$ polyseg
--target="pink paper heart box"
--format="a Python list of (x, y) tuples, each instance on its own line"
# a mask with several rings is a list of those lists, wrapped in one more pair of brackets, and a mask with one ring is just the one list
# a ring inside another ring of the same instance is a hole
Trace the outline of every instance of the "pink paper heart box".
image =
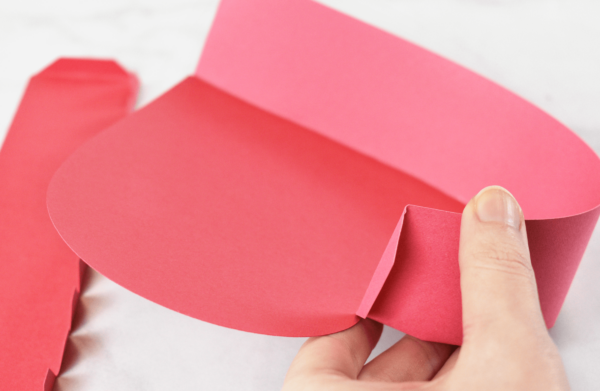
[(466, 202), (486, 185), (503, 185), (517, 197), (524, 211), (543, 313), (549, 327), (554, 324), (598, 217), (600, 201), (600, 162), (595, 153), (568, 129), (537, 108), (503, 88), (424, 49), (309, 0), (223, 0), (196, 73), (153, 102), (100, 134), (73, 154), (56, 173), (48, 191), (48, 210), (58, 232), (78, 256), (95, 269), (128, 289), (159, 304), (201, 320), (241, 330), (274, 335), (309, 336), (341, 331), (366, 316), (422, 339), (457, 344), (462, 341), (458, 256), (460, 213)]

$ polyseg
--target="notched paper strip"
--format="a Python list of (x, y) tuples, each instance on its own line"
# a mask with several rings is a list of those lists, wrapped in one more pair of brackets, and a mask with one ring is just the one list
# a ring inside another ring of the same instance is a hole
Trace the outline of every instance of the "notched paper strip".
[(0, 314), (0, 388), (10, 390), (50, 390), (59, 371), (63, 353), (80, 289), (81, 274), (83, 265), (62, 240), (49, 219), (45, 201), (47, 187), (54, 172), (67, 157), (84, 142), (104, 128), (125, 116), (132, 107), (137, 91), (137, 80), (114, 62), (82, 59), (60, 59), (31, 78), (0, 152), (0, 279), (0, 300), (2, 307)]

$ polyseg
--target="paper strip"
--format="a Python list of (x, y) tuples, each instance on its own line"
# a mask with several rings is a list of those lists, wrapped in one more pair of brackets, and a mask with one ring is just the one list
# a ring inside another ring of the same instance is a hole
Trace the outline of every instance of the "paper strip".
[(137, 80), (112, 61), (60, 59), (32, 78), (26, 90), (0, 153), (0, 388), (8, 390), (50, 390), (60, 367), (65, 344), (71, 324), (74, 293), (78, 295), (80, 282), (80, 269), (78, 257), (70, 251), (56, 232), (48, 216), (45, 199), (48, 184), (55, 170), (78, 146), (105, 127), (124, 117), (133, 106), (137, 89)]

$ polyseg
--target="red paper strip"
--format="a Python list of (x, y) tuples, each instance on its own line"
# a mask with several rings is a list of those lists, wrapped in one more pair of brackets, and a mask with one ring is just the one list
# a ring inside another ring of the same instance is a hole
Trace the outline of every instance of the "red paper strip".
[(48, 216), (45, 200), (47, 187), (55, 170), (77, 147), (104, 128), (126, 115), (133, 107), (137, 89), (137, 80), (112, 61), (60, 59), (31, 79), (0, 153), (0, 388), (8, 390), (50, 390), (60, 366), (80, 283), (80, 270), (78, 257), (70, 251), (56, 232)]
[(600, 198), (600, 160), (578, 137), (548, 115), (496, 84), (412, 44), (308, 0), (224, 0), (217, 16), (195, 78), (188, 78), (158, 100), (119, 123), (80, 149), (58, 170), (48, 190), (48, 205), (53, 222), (65, 240), (82, 259), (121, 285), (160, 304), (203, 320), (247, 331), (290, 336), (318, 335), (341, 330), (359, 321), (357, 315), (369, 317), (423, 339), (460, 344), (462, 339), (458, 254), (459, 214), (465, 202), (485, 185), (502, 184), (517, 196), (524, 210), (544, 315), (549, 326), (553, 325), (598, 217)]

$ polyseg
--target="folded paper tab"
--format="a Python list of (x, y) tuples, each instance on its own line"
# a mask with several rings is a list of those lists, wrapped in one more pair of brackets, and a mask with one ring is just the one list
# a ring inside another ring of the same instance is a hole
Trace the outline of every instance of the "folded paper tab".
[(48, 191), (48, 206), (52, 220), (65, 241), (85, 262), (124, 287), (164, 306), (199, 319), (232, 328), (273, 335), (306, 336), (331, 333), (352, 326), (362, 317), (369, 317), (425, 340), (461, 344), (462, 337), (458, 258), (459, 215), (465, 203), (484, 186), (495, 184), (508, 188), (523, 206), (544, 317), (549, 327), (554, 323), (600, 212), (600, 160), (579, 138), (551, 117), (505, 89), (422, 48), (308, 0), (225, 0), (221, 4), (195, 77), (188, 78), (154, 102), (115, 125), (78, 150), (55, 174)]

